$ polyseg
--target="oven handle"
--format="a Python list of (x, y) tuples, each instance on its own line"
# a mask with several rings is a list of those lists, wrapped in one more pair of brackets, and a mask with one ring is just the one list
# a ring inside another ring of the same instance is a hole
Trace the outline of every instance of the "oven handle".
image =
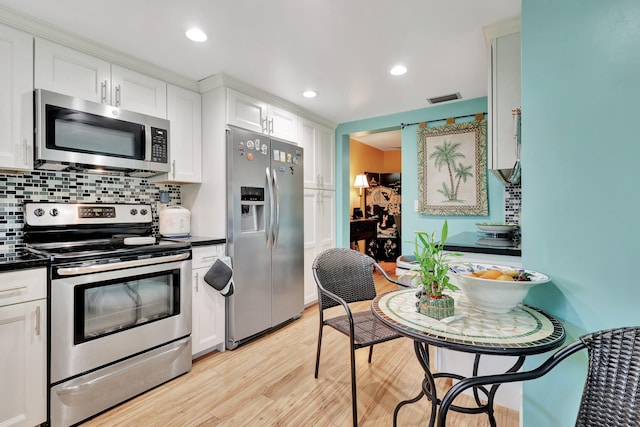
[(120, 375), (124, 372), (156, 359), (167, 356), (180, 350), (186, 346), (189, 342), (189, 339), (183, 341), (180, 345), (162, 352), (149, 358), (140, 361), (118, 370), (110, 372), (88, 381), (77, 385), (62, 388), (56, 391), (56, 394), (61, 395), (75, 393), (91, 387), (97, 383), (104, 381), (115, 375)]
[(103, 272), (108, 271), (127, 268), (151, 265), (183, 260), (189, 258), (190, 254), (188, 252), (179, 254), (154, 258), (150, 258), (127, 261), (119, 262), (108, 264), (98, 264), (86, 266), (74, 267), (62, 267), (57, 269), (57, 274), (61, 276), (65, 276)]

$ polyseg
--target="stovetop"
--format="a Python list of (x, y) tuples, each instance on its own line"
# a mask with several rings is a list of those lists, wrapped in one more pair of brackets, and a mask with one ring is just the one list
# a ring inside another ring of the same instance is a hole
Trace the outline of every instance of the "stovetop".
[(32, 252), (46, 255), (54, 262), (61, 262), (103, 258), (139, 257), (148, 254), (166, 253), (189, 249), (191, 245), (189, 241), (163, 240), (152, 235), (152, 210), (150, 204), (64, 203), (36, 202), (26, 202), (25, 207), (25, 220), (24, 235), (25, 247)]

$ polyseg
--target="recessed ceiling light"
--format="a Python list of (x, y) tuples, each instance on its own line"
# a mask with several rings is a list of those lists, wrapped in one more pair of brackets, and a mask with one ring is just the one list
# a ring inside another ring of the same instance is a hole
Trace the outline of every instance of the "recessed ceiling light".
[(188, 38), (193, 41), (198, 42), (203, 42), (207, 40), (207, 35), (201, 30), (197, 28), (192, 28), (185, 32), (187, 38)]
[(318, 95), (316, 91), (312, 90), (307, 90), (303, 92), (303, 96), (307, 98), (313, 98), (317, 96)]
[(395, 65), (390, 71), (391, 74), (395, 76), (398, 76), (403, 75), (407, 72), (407, 68), (405, 66), (401, 65)]

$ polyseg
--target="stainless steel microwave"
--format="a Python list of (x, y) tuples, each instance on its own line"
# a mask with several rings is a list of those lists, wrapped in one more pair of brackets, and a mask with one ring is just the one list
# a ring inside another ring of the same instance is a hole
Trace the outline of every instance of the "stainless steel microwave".
[(36, 169), (57, 170), (120, 171), (132, 176), (147, 177), (170, 171), (169, 120), (150, 116), (76, 98), (36, 88), (35, 93), (35, 155), (34, 164)]

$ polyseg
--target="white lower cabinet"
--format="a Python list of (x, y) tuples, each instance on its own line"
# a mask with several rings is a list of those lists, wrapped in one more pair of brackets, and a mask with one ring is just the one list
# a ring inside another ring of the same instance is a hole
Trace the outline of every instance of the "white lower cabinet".
[(204, 277), (217, 258), (228, 261), (224, 254), (225, 250), (224, 245), (193, 247), (192, 252), (192, 351), (193, 359), (214, 350), (224, 351), (225, 331), (225, 298), (216, 290), (204, 281)]
[(0, 273), (0, 376), (1, 380), (0, 393), (0, 425), (6, 427), (31, 427), (46, 422), (46, 390), (47, 386), (46, 373), (46, 306), (46, 268), (12, 271)]
[(335, 247), (335, 206), (336, 198), (335, 191), (304, 188), (304, 304), (307, 306), (317, 301), (317, 289), (312, 270), (313, 261), (318, 254), (327, 249)]

